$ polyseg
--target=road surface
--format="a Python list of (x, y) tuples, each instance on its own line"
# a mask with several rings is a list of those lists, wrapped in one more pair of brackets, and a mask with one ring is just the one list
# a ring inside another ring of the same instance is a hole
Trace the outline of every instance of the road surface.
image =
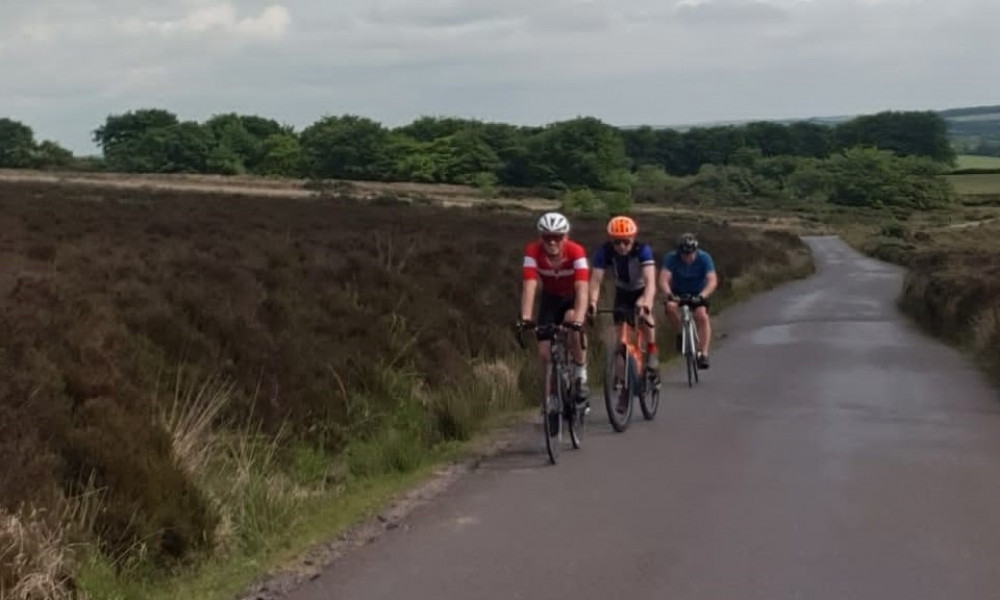
[(370, 545), (353, 552), (289, 596), (289, 600), (490, 600), (571, 598), (575, 600), (776, 600), (797, 599), (946, 600), (1000, 598), (1000, 406), (997, 393), (964, 357), (916, 331), (894, 308), (902, 274), (898, 269), (858, 255), (835, 237), (809, 238), (819, 267), (816, 275), (757, 297), (716, 320), (726, 336), (713, 353), (713, 364), (698, 387), (688, 390), (680, 364), (665, 369), (665, 399), (655, 422), (635, 421), (626, 434), (615, 434), (607, 424), (602, 404), (597, 402), (583, 450), (565, 450), (558, 465), (547, 466), (540, 430), (529, 431), (520, 447), (489, 462)]

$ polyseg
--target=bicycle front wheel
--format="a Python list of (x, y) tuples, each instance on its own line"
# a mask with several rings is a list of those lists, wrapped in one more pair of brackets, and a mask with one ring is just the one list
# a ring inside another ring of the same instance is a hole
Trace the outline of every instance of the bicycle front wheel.
[(550, 462), (556, 464), (560, 453), (561, 423), (562, 419), (561, 400), (563, 396), (562, 383), (557, 366), (554, 362), (549, 364), (548, 375), (548, 392), (543, 399), (542, 406), (543, 426), (546, 449)]
[(660, 385), (659, 378), (655, 375), (647, 373), (644, 376), (643, 388), (640, 397), (640, 406), (642, 414), (646, 420), (652, 420), (657, 413), (660, 401)]
[(610, 423), (615, 431), (624, 432), (629, 426), (632, 410), (632, 394), (634, 393), (635, 379), (629, 375), (634, 369), (634, 364), (624, 346), (618, 345), (615, 351), (608, 354), (604, 384), (604, 392), (606, 408)]
[(696, 342), (695, 341), (696, 335), (694, 331), (693, 324), (688, 324), (686, 328), (684, 350), (686, 365), (688, 386), (692, 387), (697, 380)]

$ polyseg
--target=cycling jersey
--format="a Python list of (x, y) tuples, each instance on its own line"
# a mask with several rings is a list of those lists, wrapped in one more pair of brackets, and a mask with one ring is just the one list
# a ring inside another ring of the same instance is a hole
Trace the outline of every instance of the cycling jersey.
[(623, 255), (616, 252), (611, 242), (606, 243), (599, 247), (593, 258), (593, 267), (603, 269), (614, 269), (616, 288), (633, 291), (645, 288), (645, 281), (642, 274), (643, 267), (647, 265), (655, 265), (655, 259), (651, 247), (647, 244), (635, 241), (627, 254)]
[(585, 249), (576, 242), (566, 240), (563, 245), (561, 258), (554, 264), (550, 260), (544, 249), (541, 241), (533, 241), (526, 246), (523, 264), (523, 280), (529, 280), (540, 279), (542, 291), (548, 294), (559, 296), (573, 296), (575, 292), (574, 284), (578, 281), (589, 281), (589, 269)]
[(671, 271), (671, 289), (675, 294), (682, 295), (686, 294), (693, 295), (701, 294), (707, 284), (707, 275), (715, 271), (714, 262), (711, 256), (708, 252), (698, 249), (696, 259), (690, 264), (685, 263), (676, 250), (665, 255), (662, 264), (662, 268)]

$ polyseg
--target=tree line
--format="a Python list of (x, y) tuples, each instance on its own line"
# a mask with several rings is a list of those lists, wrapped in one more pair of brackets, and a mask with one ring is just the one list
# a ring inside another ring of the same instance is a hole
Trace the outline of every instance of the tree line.
[(30, 127), (8, 119), (0, 119), (0, 167), (84, 167), (115, 172), (237, 174), (334, 179), (473, 184), (556, 189), (582, 188), (617, 189), (641, 167), (656, 167), (673, 176), (696, 175), (706, 165), (724, 166), (738, 164), (752, 154), (765, 158), (788, 156), (823, 159), (861, 145), (881, 149), (902, 156), (917, 156), (948, 164), (955, 160), (944, 119), (932, 111), (886, 112), (858, 117), (832, 126), (810, 122), (753, 122), (741, 125), (695, 127), (685, 130), (649, 127), (617, 128), (592, 117), (580, 117), (540, 126), (523, 126), (446, 117), (421, 117), (406, 125), (391, 129), (372, 119), (355, 115), (326, 116), (300, 131), (269, 118), (252, 115), (220, 114), (201, 122), (183, 121), (167, 110), (146, 108), (109, 116), (92, 134), (103, 155), (97, 160), (83, 162), (53, 142), (35, 143)]

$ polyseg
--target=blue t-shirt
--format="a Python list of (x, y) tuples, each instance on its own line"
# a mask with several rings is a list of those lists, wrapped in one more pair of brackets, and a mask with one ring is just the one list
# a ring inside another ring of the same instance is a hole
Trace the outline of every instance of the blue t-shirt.
[(615, 275), (616, 286), (621, 289), (632, 290), (637, 290), (645, 288), (645, 282), (642, 275), (642, 267), (648, 265), (655, 265), (655, 258), (650, 246), (637, 241), (626, 255), (622, 255), (615, 251), (610, 242), (600, 245), (593, 258), (592, 268), (605, 269), (612, 269)]
[(709, 253), (699, 249), (695, 258), (690, 264), (685, 264), (676, 250), (666, 254), (662, 262), (662, 268), (671, 271), (671, 289), (675, 295), (697, 295), (701, 293), (707, 284), (707, 275), (715, 271), (714, 262)]

